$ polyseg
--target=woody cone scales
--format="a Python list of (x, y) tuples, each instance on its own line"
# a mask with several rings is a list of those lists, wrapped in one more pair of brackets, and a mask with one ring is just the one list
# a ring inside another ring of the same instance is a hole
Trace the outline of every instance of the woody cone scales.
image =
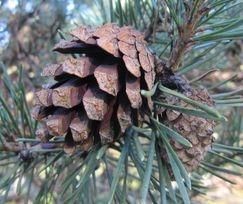
[[(158, 67), (158, 59), (148, 48), (143, 34), (128, 26), (119, 28), (116, 24), (106, 24), (102, 26), (94, 28), (82, 26), (70, 32), (72, 40), (62, 40), (54, 46), (53, 50), (66, 55), (65, 60), (58, 64), (53, 64), (48, 66), (43, 69), (42, 75), (48, 77), (53, 77), (56, 83), (49, 85), (43, 85), (42, 89), (36, 91), (35, 95), (36, 105), (32, 111), (32, 117), (41, 122), (42, 126), (36, 131), (36, 135), (43, 141), (47, 141), (54, 137), (65, 137), (64, 150), (69, 154), (73, 154), (77, 149), (88, 151), (97, 143), (105, 144), (112, 143), (124, 135), (126, 129), (132, 125), (141, 125), (144, 121), (148, 121), (149, 116), (152, 112), (157, 110), (153, 108), (153, 102), (151, 98), (142, 96), (140, 90), (151, 90), (156, 82), (160, 79), (159, 75), (163, 74), (163, 68)], [(192, 147), (188, 149), (179, 145), (177, 142), (171, 141), (173, 147), (186, 167), (189, 171), (194, 170), (202, 159), (207, 149), (211, 145), (213, 129), (216, 124), (212, 121), (179, 113), (164, 109), (166, 110), (158, 110), (161, 122), (177, 131), (192, 143)], [(209, 95), (205, 90), (201, 91), (191, 88), (184, 92), (188, 97), (211, 106), (213, 102)], [(161, 99), (170, 104), (179, 104), (183, 106), (189, 105), (172, 96)], [(167, 160), (166, 156), (161, 156)]]

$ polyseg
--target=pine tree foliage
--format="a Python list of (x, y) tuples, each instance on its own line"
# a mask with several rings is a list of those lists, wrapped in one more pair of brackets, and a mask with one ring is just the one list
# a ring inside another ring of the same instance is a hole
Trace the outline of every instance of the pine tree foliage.
[[(61, 137), (55, 138), (45, 143), (41, 143), (35, 136), (35, 131), (38, 125), (30, 116), (30, 108), (26, 101), (25, 95), (24, 74), (21, 67), (18, 74), (19, 78), (14, 84), (7, 72), (7, 68), (1, 63), (0, 72), (4, 88), (0, 93), (0, 176), (0, 202), (4, 203), (8, 200), (10, 192), (14, 191), (23, 198), (25, 203), (31, 200), (36, 203), (134, 203), (136, 199), (143, 203), (191, 203), (191, 196), (198, 194), (204, 194), (209, 190), (202, 183), (202, 175), (208, 173), (233, 184), (237, 182), (228, 179), (227, 174), (242, 176), (242, 155), (243, 151), (241, 135), (242, 129), (242, 108), (243, 104), (242, 89), (232, 89), (228, 84), (234, 80), (236, 76), (217, 82), (204, 80), (216, 71), (223, 71), (222, 66), (225, 62), (224, 55), (225, 51), (233, 47), (236, 40), (241, 40), (243, 35), (243, 20), (241, 14), (243, 3), (239, 0), (141, 0), (97, 0), (91, 5), (91, 9), (80, 13), (80, 24), (99, 25), (109, 22), (116, 22), (119, 26), (130, 25), (144, 32), (151, 48), (160, 58), (165, 66), (171, 69), (177, 74), (188, 78), (190, 85), (195, 85), (207, 88), (215, 101), (215, 109), (190, 98), (159, 83), (155, 85), (151, 91), (142, 90), (143, 96), (153, 96), (157, 107), (177, 111), (187, 115), (191, 115), (216, 121), (218, 125), (216, 129), (217, 137), (203, 162), (201, 162), (197, 171), (189, 173), (172, 147), (170, 140), (173, 140), (185, 146), (191, 146), (190, 142), (179, 133), (160, 121), (157, 114), (153, 113), (149, 124), (145, 124), (141, 127), (133, 126), (127, 130), (124, 137), (113, 144), (107, 145), (96, 144), (89, 152), (79, 151), (71, 156), (65, 154), (60, 146), (65, 140)], [(190, 104), (192, 108), (166, 103), (160, 100), (156, 95), (173, 96)], [(162, 145), (168, 156), (168, 164), (161, 158), (161, 150), (158, 144)], [(61, 38), (68, 38), (66, 31), (59, 31)], [(133, 183), (139, 184), (139, 189), (130, 189)], [(235, 168), (225, 168), (226, 164), (229, 164)], [(193, 79), (196, 73), (202, 74)]]

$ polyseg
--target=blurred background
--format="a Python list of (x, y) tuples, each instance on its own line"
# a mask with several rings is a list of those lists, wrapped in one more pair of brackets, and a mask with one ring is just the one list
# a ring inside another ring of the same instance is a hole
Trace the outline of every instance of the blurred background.
[[(57, 55), (51, 51), (54, 44), (69, 30), (79, 25), (87, 24), (92, 25), (100, 25), (106, 21), (106, 9), (105, 1), (85, 0), (0, 0), (0, 54), (1, 60), (5, 65), (13, 83), (18, 80), (17, 73), (21, 66), (23, 69), (23, 77), (26, 90), (26, 99), (31, 109), (33, 103), (33, 93), (34, 89), (39, 87), (43, 79), (40, 75), (42, 68), (57, 61)], [(218, 54), (216, 49), (211, 49), (210, 54), (213, 58), (205, 63), (197, 64), (205, 69), (194, 69), (186, 75), (190, 79), (196, 78), (205, 72), (207, 68), (214, 69), (213, 73), (205, 77), (203, 81), (204, 85), (218, 84), (224, 81), (224, 85), (211, 87), (211, 93), (226, 92), (243, 89), (243, 44), (242, 40), (238, 40), (226, 47), (222, 53)], [(193, 194), (193, 201), (196, 203), (238, 204), (243, 203), (243, 180), (242, 176), (225, 174), (228, 179), (236, 182), (235, 185), (226, 182), (210, 174), (203, 173), (203, 184), (211, 189), (203, 195)], [(230, 122), (219, 127), (215, 135), (216, 140), (220, 136), (221, 141), (227, 140), (228, 145), (243, 144), (243, 110), (233, 105), (230, 109), (225, 110), (223, 105), (221, 110), (228, 115)], [(21, 198), (13, 192), (9, 194), (8, 203), (21, 203)], [(233, 170), (241, 171), (229, 163), (220, 160), (216, 160), (214, 164), (225, 166)], [(160, 45), (151, 39), (151, 45), (154, 50)], [(131, 188), (139, 188), (136, 182), (131, 184)], [(144, 27), (138, 27), (142, 30), (146, 30), (146, 23)], [(233, 155), (242, 159), (242, 155)], [(3, 84), (0, 80), (0, 89)]]

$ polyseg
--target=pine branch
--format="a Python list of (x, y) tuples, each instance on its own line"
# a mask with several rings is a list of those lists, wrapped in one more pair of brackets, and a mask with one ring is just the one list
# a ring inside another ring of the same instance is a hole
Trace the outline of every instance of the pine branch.
[(197, 24), (201, 18), (207, 11), (206, 9), (202, 7), (204, 1), (200, 0), (198, 1), (194, 1), (192, 7), (191, 5), (190, 11), (186, 16), (185, 22), (181, 25), (178, 26), (178, 40), (177, 38), (172, 49), (171, 55), (168, 63), (167, 66), (170, 67), (173, 71), (177, 71), (180, 65), (187, 50), (193, 43), (192, 38), (196, 33), (197, 28)]
[(8, 142), (3, 138), (1, 138), (2, 147), (1, 145), (0, 148), (0, 152), (13, 152), (17, 153), (22, 152), (20, 151), (24, 148), (17, 142)]
[[(0, 137), (2, 144), (0, 148), (0, 165), (4, 165), (8, 169), (14, 169), (0, 183), (0, 187), (4, 186), (4, 191), (8, 191), (13, 183), (18, 180), (21, 189), (21, 179), (31, 177), (27, 180), (26, 203), (29, 197), (33, 177), (43, 177), (43, 172), (46, 178), (41, 180), (42, 184), (35, 202), (48, 202), (60, 198), (72, 202), (94, 203), (99, 195), (100, 189), (104, 190), (103, 175), (97, 176), (96, 171), (98, 167), (100, 172), (106, 168), (110, 185), (110, 192), (104, 201), (130, 202), (130, 192), (125, 191), (131, 181), (142, 181), (140, 194), (144, 203), (151, 200), (145, 195), (149, 194), (153, 203), (159, 202), (158, 193), (161, 197), (161, 202), (176, 203), (182, 200), (186, 203), (190, 203), (187, 190), (191, 188), (200, 192), (201, 188), (198, 184), (196, 189), (193, 180), (189, 176), (179, 155), (172, 142), (177, 142), (178, 148), (182, 145), (189, 147), (194, 146), (178, 130), (172, 129), (166, 122), (160, 121), (156, 111), (152, 116), (152, 123), (143, 123), (147, 128), (134, 127), (130, 135), (125, 136), (125, 140), (121, 139), (112, 144), (102, 146), (99, 142), (87, 150), (82, 148), (78, 149), (76, 153), (70, 157), (64, 154), (63, 149), (59, 147), (64, 144), (64, 139), (58, 136), (67, 131), (58, 128), (54, 131), (59, 133), (48, 142), (41, 143), (39, 139), (34, 139), (37, 134), (33, 132), (29, 138), (29, 132), (19, 135), (10, 127), (13, 123), (5, 113), (3, 120), (5, 130), (21, 137), (17, 140), (9, 142), (9, 138)], [(174, 45), (167, 56), (162, 58), (168, 59), (167, 65), (164, 61), (157, 60), (156, 71), (158, 75), (167, 68), (169, 74), (178, 69), (187, 53), (187, 49), (195, 44), (195, 38), (199, 41), (196, 35), (201, 30), (197, 28), (201, 20), (208, 11), (204, 6), (208, 1), (201, 0), (189, 1), (166, 1), (169, 12), (165, 14), (150, 1), (128, 0), (123, 4), (121, 0), (116, 0), (116, 8), (110, 0), (110, 21), (119, 21), (121, 25), (133, 25), (138, 28), (142, 23), (149, 25), (146, 35), (147, 39), (153, 37), (154, 44), (159, 37), (163, 41), (163, 37), (157, 35), (157, 30), (161, 31), (160, 25), (165, 18), (171, 29), (176, 27), (178, 31), (162, 31), (170, 40), (177, 35)], [(142, 94), (146, 97), (156, 97), (158, 87), (161, 91), (160, 96), (174, 96), (195, 107), (193, 108), (183, 107), (177, 104), (173, 105), (154, 100), (155, 105), (165, 109), (173, 115), (181, 114), (209, 119), (224, 119), (219, 113), (212, 109), (177, 92), (158, 83), (149, 91), (142, 90)], [(58, 105), (63, 104), (62, 98), (58, 97), (59, 93), (66, 93), (69, 97), (64, 102), (66, 107), (73, 106), (81, 102), (76, 100), (69, 102), (72, 97), (72, 91), (77, 87), (69, 85), (55, 90), (57, 95), (54, 103)], [(75, 140), (79, 143), (83, 132), (79, 128), (87, 125), (80, 125), (78, 118), (72, 122), (70, 127)], [(16, 95), (17, 106), (6, 106), (10, 112), (8, 114), (17, 112), (19, 117), (23, 111), (18, 100), (24, 100), (17, 98), (18, 94), (13, 94), (16, 89), (11, 89), (11, 96)], [(21, 131), (29, 125), (34, 132), (30, 115), (26, 113), (24, 125), (19, 127), (19, 118), (12, 118)], [(59, 115), (55, 118), (49, 118), (49, 123), (55, 124), (68, 123), (69, 118)], [(53, 101), (48, 98), (49, 93), (44, 91), (38, 93), (44, 100), (38, 100), (47, 106), (51, 105)], [(223, 99), (217, 103), (224, 104), (233, 102), (242, 104), (242, 100)], [(105, 21), (109, 19), (105, 12), (106, 6), (102, 0), (101, 7), (104, 12), (101, 19)], [(217, 147), (214, 152), (215, 156), (218, 152), (228, 154), (229, 150)], [(190, 82), (200, 81), (213, 71), (209, 71)], [(199, 54), (199, 58), (194, 58), (189, 66), (198, 59), (207, 54), (207, 50)], [(14, 152), (14, 159), (5, 156), (5, 152)], [(24, 159), (29, 153), (33, 153), (31, 160)], [(56, 182), (61, 188), (61, 196), (55, 186)], [(172, 187), (171, 183), (176, 181), (179, 188)], [(60, 184), (60, 175), (65, 177), (63, 184)], [(228, 161), (239, 164), (239, 162), (227, 157)], [(210, 171), (216, 166), (206, 164)], [(162, 55), (169, 46), (171, 41), (168, 41)], [(150, 20), (151, 12), (156, 11), (155, 15)], [(42, 137), (46, 137), (44, 131), (39, 133)], [(207, 41), (207, 36), (202, 37), (203, 41)], [(91, 175), (93, 179), (93, 185), (90, 185), (91, 181)], [(217, 170), (224, 171), (219, 166)], [(64, 51), (71, 48), (67, 46)], [(158, 158), (154, 158), (155, 152)], [(190, 155), (195, 153), (189, 151)], [(168, 18), (162, 15), (169, 15)], [(230, 156), (235, 157), (236, 153)], [(182, 16), (184, 11), (186, 16)], [(104, 124), (109, 123), (105, 120)], [(137, 173), (135, 176), (134, 169)], [(77, 42), (73, 42), (78, 46)]]

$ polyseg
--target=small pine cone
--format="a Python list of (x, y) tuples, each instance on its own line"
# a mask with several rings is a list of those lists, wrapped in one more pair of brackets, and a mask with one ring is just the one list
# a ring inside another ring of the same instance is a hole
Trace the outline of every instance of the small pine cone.
[(45, 129), (37, 130), (37, 135), (45, 141), (51, 138), (46, 135), (59, 136), (65, 136), (65, 141), (64, 150), (72, 155), (78, 147), (87, 152), (95, 143), (100, 142), (104, 144), (111, 143), (116, 139), (121, 136), (131, 124), (140, 122), (140, 118), (144, 118), (144, 114), (149, 113), (153, 106), (150, 98), (143, 98), (140, 93), (140, 89), (151, 90), (154, 84), (155, 78), (155, 56), (149, 51), (143, 34), (129, 27), (119, 27), (115, 24), (107, 24), (96, 28), (86, 27), (82, 26), (70, 32), (72, 39), (68, 41), (62, 40), (56, 45), (53, 50), (64, 54), (70, 54), (73, 56), (67, 56), (63, 62), (50, 65), (44, 68), (42, 75), (48, 77), (53, 77), (56, 83), (52, 85), (46, 85), (35, 93), (36, 99), (36, 106), (33, 110), (32, 114), (35, 119), (41, 121)]
[[(161, 121), (169, 127), (179, 133), (191, 143), (193, 147), (187, 148), (176, 141), (171, 140), (171, 144), (173, 148), (184, 165), (186, 169), (190, 172), (196, 169), (201, 161), (202, 161), (208, 149), (210, 150), (213, 139), (213, 134), (214, 128), (216, 124), (213, 120), (202, 118), (178, 112), (174, 110), (165, 109), (163, 110), (158, 110), (160, 113)], [(183, 94), (189, 98), (212, 107), (214, 103), (208, 92), (204, 89), (195, 89), (191, 88), (183, 93)], [(171, 105), (175, 105), (190, 109), (194, 109), (196, 108), (176, 97), (172, 96), (168, 96), (163, 100), (167, 103)], [(162, 150), (162, 154), (165, 161), (168, 162), (168, 159), (166, 155), (164, 150)]]

